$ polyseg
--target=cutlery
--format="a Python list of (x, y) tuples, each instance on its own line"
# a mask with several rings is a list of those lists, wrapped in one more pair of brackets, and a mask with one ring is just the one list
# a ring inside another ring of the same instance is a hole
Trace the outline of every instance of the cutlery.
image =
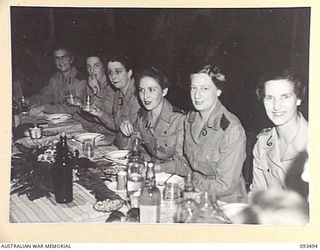
[(122, 166), (127, 166), (127, 165), (117, 160), (106, 156), (102, 156), (101, 158), (102, 160), (102, 158), (114, 163), (115, 163)]
[(166, 185), (166, 184), (170, 178), (175, 174), (173, 173), (164, 181), (164, 185)]

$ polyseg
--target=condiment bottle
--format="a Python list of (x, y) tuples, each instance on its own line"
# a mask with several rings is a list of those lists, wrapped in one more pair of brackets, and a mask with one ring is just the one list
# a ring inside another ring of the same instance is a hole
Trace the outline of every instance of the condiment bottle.
[(156, 183), (155, 176), (154, 163), (150, 162), (147, 165), (146, 178), (145, 185), (141, 192), (140, 199), (139, 210), (140, 208), (140, 222), (143, 223), (159, 223), (160, 221), (160, 214), (161, 198), (161, 194), (159, 189), (157, 188)]

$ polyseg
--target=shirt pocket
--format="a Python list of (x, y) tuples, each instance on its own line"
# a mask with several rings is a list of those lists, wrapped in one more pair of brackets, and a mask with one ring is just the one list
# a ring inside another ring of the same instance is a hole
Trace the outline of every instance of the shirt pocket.
[(175, 154), (176, 144), (177, 139), (176, 136), (177, 136), (175, 133), (174, 135), (163, 137), (159, 137), (157, 138), (155, 147), (156, 147), (158, 157), (162, 159), (166, 159), (173, 158)]
[(219, 150), (215, 150), (203, 149), (198, 151), (197, 157), (194, 158), (195, 163), (197, 170), (205, 175), (214, 176), (218, 175), (217, 174), (217, 169), (220, 159), (220, 154)]

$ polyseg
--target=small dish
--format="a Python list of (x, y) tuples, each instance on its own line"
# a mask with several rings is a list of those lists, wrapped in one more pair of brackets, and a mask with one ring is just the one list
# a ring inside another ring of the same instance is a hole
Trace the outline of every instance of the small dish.
[(123, 205), (124, 204), (123, 200), (119, 199), (115, 199), (111, 200), (112, 199), (108, 199), (101, 201), (97, 201), (93, 206), (93, 207), (96, 211), (103, 212), (109, 212), (114, 211), (120, 209)]
[(53, 124), (56, 124), (64, 122), (72, 118), (71, 114), (63, 113), (58, 113), (56, 114), (49, 114), (45, 115), (45, 119), (49, 121)]
[(102, 134), (98, 133), (80, 133), (82, 134), (78, 134), (74, 136), (73, 135), (73, 139), (74, 139), (79, 142), (83, 143), (83, 141), (87, 139), (91, 139), (95, 141), (96, 143), (104, 139), (106, 137)]
[(179, 187), (183, 189), (184, 187), (184, 179), (181, 177), (177, 175), (173, 175), (170, 177), (171, 174), (166, 173), (162, 172), (163, 173), (158, 173), (155, 175), (157, 187), (158, 186), (164, 187), (164, 182), (171, 183), (175, 183), (179, 185)]
[(128, 163), (128, 159), (127, 157), (130, 151), (128, 150), (114, 150), (116, 151), (111, 151), (105, 154), (106, 158), (107, 158), (111, 160), (115, 160), (113, 161), (118, 162), (125, 165)]
[(59, 134), (59, 132), (57, 131), (43, 130), (42, 132), (42, 136), (55, 136)]

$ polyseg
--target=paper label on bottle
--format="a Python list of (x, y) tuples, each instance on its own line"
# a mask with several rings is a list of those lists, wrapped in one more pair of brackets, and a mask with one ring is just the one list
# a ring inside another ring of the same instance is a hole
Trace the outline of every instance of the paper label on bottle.
[(158, 213), (157, 206), (151, 206), (141, 205), (141, 203), (139, 207), (140, 211), (140, 222), (143, 223), (155, 223), (159, 222), (158, 219)]

